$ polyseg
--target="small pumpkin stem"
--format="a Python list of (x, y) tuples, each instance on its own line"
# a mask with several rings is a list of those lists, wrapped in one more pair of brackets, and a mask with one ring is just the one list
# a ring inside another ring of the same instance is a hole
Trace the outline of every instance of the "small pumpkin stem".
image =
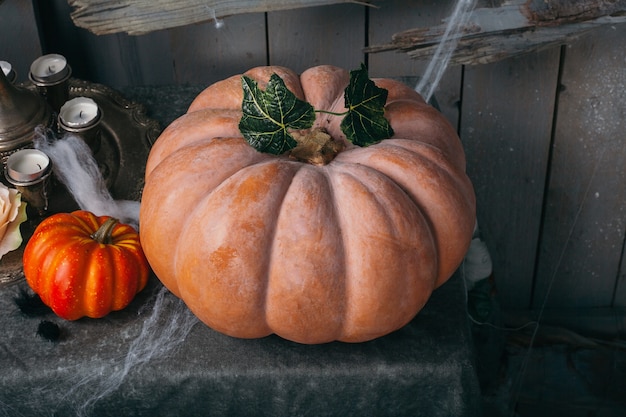
[(112, 240), (112, 233), (114, 228), (119, 222), (119, 220), (114, 218), (109, 218), (101, 225), (97, 231), (91, 234), (91, 238), (99, 243), (106, 244), (111, 244)]

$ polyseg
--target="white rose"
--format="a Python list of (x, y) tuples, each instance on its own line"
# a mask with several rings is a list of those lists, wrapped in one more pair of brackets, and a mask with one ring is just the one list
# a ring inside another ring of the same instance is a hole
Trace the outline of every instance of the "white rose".
[(27, 219), (26, 210), (26, 203), (21, 201), (21, 194), (15, 189), (9, 188), (0, 182), (0, 258), (5, 254), (20, 247), (22, 240), (20, 229), (20, 225)]

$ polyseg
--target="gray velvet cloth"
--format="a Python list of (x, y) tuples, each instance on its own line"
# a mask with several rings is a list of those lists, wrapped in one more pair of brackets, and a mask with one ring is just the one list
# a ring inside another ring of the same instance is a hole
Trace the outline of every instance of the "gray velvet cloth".
[[(22, 283), (0, 289), (0, 321), (3, 335), (0, 341), (0, 416), (76, 416), (81, 412), (90, 416), (303, 416), (480, 416), (480, 394), (474, 368), (471, 337), (466, 315), (462, 281), (456, 276), (435, 292), (425, 307), (411, 323), (396, 332), (373, 341), (359, 344), (333, 343), (318, 345), (301, 345), (274, 336), (251, 340), (231, 338), (211, 330), (188, 313), (183, 303), (168, 292), (164, 292), (164, 300), (154, 315), (153, 308), (161, 287), (155, 278), (127, 309), (100, 319), (86, 319), (70, 322), (60, 319), (50, 312), (42, 316), (27, 317), (17, 307), (14, 300)], [(41, 320), (50, 320), (61, 327), (61, 338), (54, 343), (35, 334)], [(187, 325), (192, 328), (188, 334), (165, 336), (159, 333), (173, 323), (173, 329)], [(146, 349), (163, 347), (172, 342), (174, 346), (143, 361)], [(136, 361), (126, 362), (130, 352), (139, 355)], [(159, 318), (155, 324), (146, 327), (146, 321)], [(141, 334), (144, 328), (154, 334), (147, 337)]]
[[(195, 319), (181, 301), (163, 289), (155, 276), (128, 308), (99, 319), (83, 319), (72, 322), (64, 321), (50, 312), (37, 316), (25, 316), (14, 303), (20, 287), (27, 288), (24, 282), (0, 288), (0, 417), (43, 416), (246, 416), (395, 416), (428, 417), (477, 416), (481, 414), (481, 399), (473, 361), (472, 341), (466, 311), (465, 289), (461, 278), (457, 275), (435, 291), (425, 307), (410, 324), (396, 332), (373, 341), (359, 344), (332, 343), (312, 346), (293, 343), (274, 336), (251, 340), (235, 339), (213, 331)], [(128, 98), (146, 105), (148, 115), (166, 125), (182, 113), (201, 87), (137, 88), (122, 91)], [(58, 341), (51, 342), (35, 334), (42, 319), (60, 325), (62, 334)]]

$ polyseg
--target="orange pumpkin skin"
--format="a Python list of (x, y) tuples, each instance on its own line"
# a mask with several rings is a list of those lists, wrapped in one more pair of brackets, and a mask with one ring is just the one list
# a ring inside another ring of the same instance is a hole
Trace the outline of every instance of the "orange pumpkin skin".
[[(403, 327), (422, 309), (433, 291), (453, 274), (467, 251), (475, 223), (475, 198), (472, 185), (465, 173), (465, 157), (460, 141), (450, 123), (410, 88), (394, 80), (374, 79), (377, 85), (389, 91), (385, 114), (395, 132), (394, 137), (363, 149), (348, 143), (340, 129), (340, 118), (319, 113), (316, 124), (347, 145), (328, 165), (315, 166), (288, 158), (261, 153), (249, 146), (238, 130), (243, 95), (239, 75), (211, 85), (194, 100), (187, 113), (168, 126), (150, 151), (140, 212), (141, 236), (147, 258), (159, 279), (209, 327), (234, 337), (259, 338), (273, 333), (293, 341), (312, 344), (332, 341), (361, 342), (377, 338)], [(320, 110), (344, 111), (343, 92), (349, 81), (349, 72), (332, 66), (318, 66), (298, 75), (283, 67), (259, 67), (245, 73), (264, 87), (273, 71), (279, 74), (291, 91)]]
[(24, 249), (23, 262), (25, 278), (31, 288), (59, 317), (69, 320), (75, 320), (83, 317), (100, 318), (111, 312), (125, 308), (132, 300), (147, 284), (150, 268), (141, 246), (138, 234), (132, 226), (119, 223), (112, 226), (109, 240), (101, 244), (91, 236), (111, 217), (105, 216), (96, 216), (89, 212), (80, 210), (70, 213), (57, 213), (43, 220), (38, 226)]

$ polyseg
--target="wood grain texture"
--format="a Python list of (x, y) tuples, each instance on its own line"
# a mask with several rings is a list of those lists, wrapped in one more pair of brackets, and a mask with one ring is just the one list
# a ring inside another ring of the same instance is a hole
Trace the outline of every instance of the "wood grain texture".
[(539, 233), (545, 180), (547, 172), (551, 130), (559, 64), (559, 48), (482, 66), (466, 68), (464, 80), (460, 135), (467, 153), (469, 175), (474, 184), (477, 197), (477, 212), (479, 227), (492, 255), (494, 275), (503, 308), (526, 308), (530, 305), (537, 243)]
[(114, 2), (107, 0), (69, 0), (69, 4), (74, 8), (71, 16), (76, 25), (99, 35), (124, 32), (134, 35), (139, 35), (159, 30), (190, 25), (239, 14), (275, 11), (342, 3), (369, 3), (365, 0), (360, 1), (354, 0), (232, 0), (228, 1), (210, 0), (185, 0), (181, 1), (159, 0), (118, 0)]
[(527, 0), (522, 8), (522, 12), (526, 15), (530, 22), (540, 25), (554, 25), (572, 22), (577, 22), (594, 19), (599, 17), (622, 14), (626, 11), (626, 0), (589, 0), (583, 1), (561, 0)]
[[(387, 0), (376, 8), (369, 8), (369, 16), (368, 39), (370, 45), (384, 42), (392, 36), (395, 32), (418, 25), (423, 26), (437, 25), (451, 14), (453, 3), (449, 2), (420, 0), (409, 2), (401, 0)], [(374, 54), (368, 54), (368, 63), (370, 75), (376, 77), (391, 77), (401, 79), (410, 85), (416, 86), (428, 64), (428, 60), (415, 60), (402, 53), (395, 51), (390, 51)], [(455, 128), (458, 125), (462, 67), (458, 66), (450, 66), (445, 72), (435, 93), (435, 98), (441, 111)]]
[(0, 2), (0, 60), (6, 61), (10, 63), (16, 73), (16, 82), (22, 82), (28, 79), (31, 63), (40, 56), (42, 52), (38, 34), (34, 11), (32, 2), (19, 0), (5, 0)]
[(211, 22), (177, 28), (168, 30), (173, 64), (175, 74), (173, 82), (177, 84), (199, 84), (207, 86), (217, 81), (235, 74), (240, 74), (253, 67), (267, 64), (266, 24), (264, 13), (231, 16), (222, 20), (220, 26)]
[(543, 232), (541, 238), (536, 290), (533, 305), (541, 305), (549, 290), (547, 305), (552, 308), (569, 307), (607, 307), (626, 304), (626, 294), (622, 280), (617, 281), (626, 227), (626, 153), (624, 127), (626, 116), (626, 77), (624, 47), (626, 36), (626, 24), (603, 29), (566, 49), (562, 80), (563, 90), (559, 98), (559, 108)]
[[(461, 27), (457, 35), (458, 45), (452, 56), (451, 63), (456, 64), (474, 65), (493, 62), (539, 49), (567, 43), (581, 34), (602, 26), (626, 22), (626, 1), (603, 1), (599, 0), (587, 1), (540, 0), (533, 1), (523, 0), (511, 0), (497, 6), (478, 7), (474, 10), (467, 23)], [(392, 50), (402, 51), (414, 59), (430, 59), (438, 48), (447, 30), (447, 21), (443, 23), (419, 26), (394, 33), (387, 39), (368, 47), (367, 51), (371, 53)]]
[(38, 3), (40, 14), (47, 17), (40, 22), (42, 35), (47, 53), (58, 53), (64, 55), (72, 68), (73, 77), (107, 85), (116, 88), (130, 85), (171, 84), (174, 80), (169, 34), (165, 31), (134, 38), (126, 34), (117, 34), (97, 36), (83, 29), (74, 26), (69, 16), (70, 8), (65, 0), (46, 0)]
[(357, 69), (364, 60), (363, 48), (365, 44), (365, 7), (361, 5), (346, 4), (268, 13), (268, 32), (269, 64), (285, 66), (299, 72), (316, 65), (328, 64), (347, 69)]

